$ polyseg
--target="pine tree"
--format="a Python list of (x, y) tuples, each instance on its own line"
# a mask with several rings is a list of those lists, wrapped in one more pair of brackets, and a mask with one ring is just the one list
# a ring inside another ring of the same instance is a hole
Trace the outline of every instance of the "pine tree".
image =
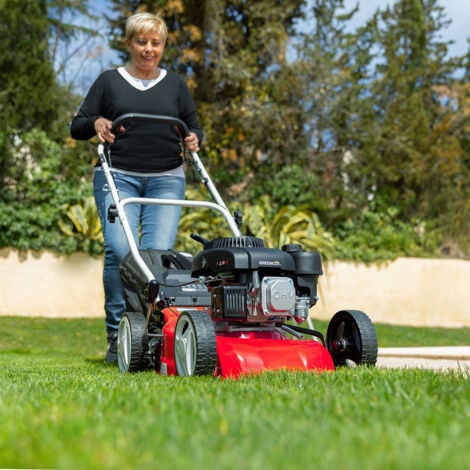
[(376, 111), (374, 115), (377, 133), (376, 146), (376, 195), (384, 204), (398, 207), (406, 220), (420, 213), (424, 217), (434, 218), (445, 208), (436, 203), (446, 186), (448, 191), (453, 185), (450, 181), (459, 174), (459, 166), (456, 159), (460, 151), (455, 137), (451, 131), (442, 126), (444, 117), (442, 103), (438, 91), (442, 85), (451, 85), (454, 80), (455, 63), (447, 58), (447, 44), (438, 40), (439, 32), (446, 24), (445, 13), (435, 0), (396, 1), (394, 8), (387, 8), (380, 16), (380, 20), (377, 24), (377, 44), (383, 53), (383, 62), (376, 65), (376, 79), (370, 89), (375, 97)]
[(10, 166), (12, 138), (36, 127), (47, 131), (51, 128), (57, 117), (59, 97), (58, 97), (54, 71), (48, 55), (48, 25), (46, 1), (26, 0), (3, 0), (1, 7), (2, 17), (0, 24), (0, 95), (1, 99), (0, 114), (0, 186)]

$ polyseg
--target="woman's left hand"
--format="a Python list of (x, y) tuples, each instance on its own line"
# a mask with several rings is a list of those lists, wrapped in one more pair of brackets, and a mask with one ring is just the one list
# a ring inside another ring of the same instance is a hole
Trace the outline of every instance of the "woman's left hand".
[(191, 151), (198, 152), (199, 150), (199, 143), (198, 138), (196, 134), (192, 132), (190, 132), (188, 136), (185, 139), (185, 148)]

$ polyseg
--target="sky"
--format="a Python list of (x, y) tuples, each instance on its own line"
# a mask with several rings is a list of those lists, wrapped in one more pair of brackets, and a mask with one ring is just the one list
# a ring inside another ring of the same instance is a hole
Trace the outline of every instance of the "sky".
[[(449, 55), (454, 57), (465, 54), (469, 47), (466, 37), (470, 38), (469, 28), (470, 10), (470, 0), (440, 0), (439, 4), (444, 7), (448, 18), (451, 22), (448, 28), (441, 31), (443, 41), (447, 41), (451, 40), (455, 43), (449, 46)], [(101, 56), (94, 58), (95, 62), (90, 62), (89, 58), (86, 62), (81, 62), (78, 70), (69, 72), (71, 74), (76, 73), (77, 79), (78, 91), (84, 93), (98, 74), (102, 68), (110, 68), (116, 60), (116, 52), (109, 50), (105, 37), (100, 44), (104, 50)], [(370, 18), (377, 8), (393, 4), (394, 0), (344, 0), (345, 7), (349, 11), (357, 2), (359, 5), (359, 10), (351, 21), (351, 28), (354, 29), (364, 24), (366, 20)], [(90, 7), (94, 9), (97, 15), (106, 10), (106, 0), (90, 0)]]
[[(456, 43), (449, 47), (449, 52), (451, 56), (456, 56), (465, 54), (468, 48), (467, 37), (470, 38), (469, 26), (470, 18), (470, 0), (440, 0), (439, 3), (445, 9), (447, 16), (451, 23), (448, 28), (442, 31), (442, 40), (454, 40)], [(389, 0), (345, 0), (345, 5), (347, 9), (352, 8), (357, 2), (359, 5), (359, 11), (354, 17), (352, 24), (356, 27), (362, 25), (378, 8), (395, 3)]]

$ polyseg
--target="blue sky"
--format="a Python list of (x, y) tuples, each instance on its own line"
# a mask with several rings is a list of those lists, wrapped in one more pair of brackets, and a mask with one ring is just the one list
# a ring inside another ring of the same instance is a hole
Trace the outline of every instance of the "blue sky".
[[(469, 29), (470, 15), (470, 0), (440, 0), (439, 4), (444, 8), (451, 23), (448, 28), (442, 31), (442, 39), (456, 41), (449, 49), (451, 56), (456, 56), (465, 54), (468, 48), (466, 37), (470, 37)], [(395, 2), (388, 0), (345, 0), (345, 5), (348, 9), (353, 7), (357, 3), (359, 3), (359, 12), (354, 16), (354, 21), (357, 26), (364, 23), (379, 7), (383, 8), (387, 5), (391, 5)]]

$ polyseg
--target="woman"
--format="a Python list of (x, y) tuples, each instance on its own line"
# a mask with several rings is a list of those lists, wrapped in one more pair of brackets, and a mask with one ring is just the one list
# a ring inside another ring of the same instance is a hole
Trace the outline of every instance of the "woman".
[[(202, 136), (193, 100), (183, 78), (159, 67), (167, 39), (167, 27), (162, 18), (151, 13), (141, 13), (129, 17), (126, 23), (125, 43), (130, 55), (130, 62), (125, 66), (102, 73), (92, 85), (70, 127), (71, 136), (76, 139), (87, 140), (97, 135), (100, 141), (111, 143), (112, 170), (120, 197), (141, 197), (175, 199), (183, 199), (185, 192), (185, 177), (182, 165), (182, 151), (178, 134), (172, 126), (143, 122), (129, 122), (118, 136), (111, 133), (112, 121), (124, 113), (138, 113), (166, 115), (178, 118), (185, 122), (191, 131), (185, 141), (186, 148), (198, 152)], [(124, 293), (118, 265), (130, 250), (120, 223), (108, 223), (107, 210), (112, 201), (102, 169), (98, 166), (94, 172), (94, 194), (104, 234), (104, 264), (103, 279), (105, 295), (105, 310), (108, 347), (105, 361), (111, 363), (117, 363), (117, 331), (120, 319), (126, 308)], [(141, 231), (140, 249), (171, 249), (175, 241), (181, 206), (129, 205), (126, 213), (137, 241), (139, 224)]]

